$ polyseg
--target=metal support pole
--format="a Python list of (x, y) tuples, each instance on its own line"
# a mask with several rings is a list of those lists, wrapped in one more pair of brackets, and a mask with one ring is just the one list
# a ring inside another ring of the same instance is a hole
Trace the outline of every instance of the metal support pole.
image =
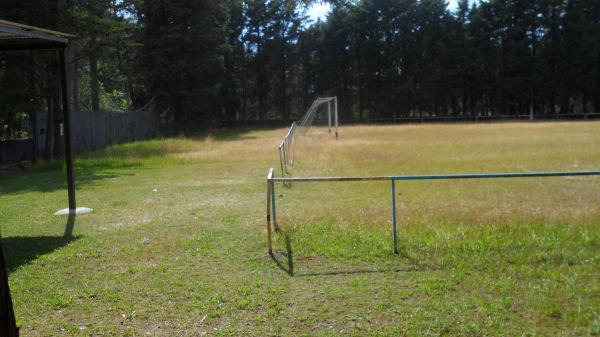
[(291, 165), (291, 151), (290, 140), (288, 137), (286, 140), (286, 148), (287, 152), (286, 155), (286, 159), (288, 164)]
[(286, 156), (287, 151), (286, 147), (286, 143), (284, 140), (282, 143), (282, 147), (283, 159), (285, 172), (284, 173), (285, 175), (289, 175), (289, 173), (287, 167), (287, 154)]
[[(275, 187), (275, 183), (272, 179), (271, 182), (271, 186), (270, 184), (271, 190), (271, 194), (272, 214), (272, 219), (275, 230), (275, 231), (279, 231), (279, 226), (277, 221), (276, 212), (276, 206)], [(276, 173), (273, 173), (273, 178), (275, 174)]]
[(391, 178), (392, 204), (392, 232), (393, 240), (394, 254), (398, 254), (397, 232), (397, 227), (396, 206), (396, 196), (395, 179)]
[(289, 162), (288, 160), (289, 156), (289, 150), (288, 139), (286, 138), (284, 140), (285, 158), (286, 162), (286, 169)]
[(63, 109), (64, 131), (65, 152), (68, 186), (68, 192), (69, 208), (70, 212), (75, 212), (76, 208), (75, 186), (74, 181), (73, 159), (71, 137), (71, 131), (69, 107), (67, 73), (66, 64), (65, 49), (61, 49), (59, 52), (60, 63), (61, 83), (62, 101)]
[(271, 218), (271, 193), (272, 189), (271, 185), (275, 183), (271, 180), (273, 173), (273, 168), (271, 168), (268, 174), (267, 179), (267, 230), (268, 250), (269, 254), (272, 254), (272, 239)]
[[(287, 137), (285, 142), (286, 154), (285, 158), (286, 162), (285, 169), (286, 169), (286, 173), (289, 177), (290, 175), (289, 170), (289, 166), (293, 165), (292, 164), (290, 150), (291, 152), (290, 139), (291, 138)], [(291, 187), (291, 182), (287, 182), (287, 184), (285, 184), (288, 188)]]
[(282, 145), (280, 144), (281, 145), (277, 148), (279, 149), (280, 163), (282, 176), (285, 176), (284, 160), (282, 150)]

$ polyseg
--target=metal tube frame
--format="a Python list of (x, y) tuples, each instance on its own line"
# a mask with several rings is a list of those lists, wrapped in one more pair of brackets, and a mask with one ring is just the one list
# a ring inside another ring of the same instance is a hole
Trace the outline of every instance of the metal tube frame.
[(392, 230), (393, 244), (393, 248), (394, 254), (398, 254), (398, 250), (397, 229), (397, 225), (396, 204), (396, 183), (395, 185), (396, 180), (392, 179), (391, 179), (392, 207)]
[(273, 232), (271, 224), (272, 222), (275, 231), (279, 231), (279, 228), (276, 215), (275, 192), (275, 183), (272, 178), (274, 177), (274, 170), (275, 169), (271, 168), (267, 176), (267, 182), (268, 180), (267, 189), (267, 234), (268, 246), (269, 254), (272, 254), (272, 234)]
[(268, 250), (269, 254), (272, 254), (272, 241), (271, 218), (271, 210), (270, 212), (271, 206), (271, 186), (273, 182), (271, 178), (273, 174), (273, 169), (271, 168), (267, 176), (267, 182), (268, 180), (267, 189), (267, 208), (266, 212), (267, 226), (267, 236)]
[[(398, 253), (397, 217), (396, 204), (396, 181), (423, 180), (446, 180), (469, 179), (493, 179), (516, 178), (553, 177), (588, 176), (600, 176), (600, 171), (565, 171), (543, 172), (529, 172), (523, 173), (519, 172), (501, 173), (436, 174), (430, 175), (401, 175), (395, 176), (347, 177), (283, 177), (279, 178), (275, 177), (271, 168), (267, 177), (268, 193), (268, 197), (270, 194), (270, 205), (267, 206), (267, 220), (269, 237), (268, 241), (269, 253), (272, 253), (272, 246), (270, 224), (270, 214), (272, 214), (274, 223), (276, 230), (280, 230), (276, 218), (275, 202), (276, 202), (274, 185), (278, 182), (286, 183), (297, 182), (337, 182), (360, 181), (382, 181), (386, 180), (391, 181), (392, 233), (394, 255)], [(271, 208), (273, 213), (268, 213)]]

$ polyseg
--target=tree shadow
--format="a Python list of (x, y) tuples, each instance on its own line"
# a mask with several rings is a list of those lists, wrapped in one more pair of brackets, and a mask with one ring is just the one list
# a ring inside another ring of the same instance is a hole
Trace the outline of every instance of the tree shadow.
[[(51, 192), (59, 190), (67, 190), (66, 172), (61, 168), (52, 168), (46, 168), (36, 169), (19, 172), (11, 171), (6, 173), (0, 172), (0, 193), (5, 194), (11, 194), (31, 192)], [(129, 169), (141, 167), (139, 164), (131, 163), (121, 163), (114, 165), (104, 163), (96, 165), (91, 164), (77, 165), (75, 168), (75, 181), (76, 187), (84, 186), (99, 180), (118, 178), (122, 176), (130, 176), (134, 175), (133, 173), (115, 172), (116, 169)]]
[(73, 236), (73, 231), (75, 224), (75, 215), (70, 215), (67, 220), (63, 236), (50, 236), (28, 237), (4, 237), (0, 239), (1, 249), (3, 249), (7, 268), (9, 274), (24, 265), (30, 263), (41, 256), (52, 252), (55, 250), (65, 246), (71, 242), (78, 240), (80, 236)]
[(321, 276), (351, 275), (356, 274), (383, 273), (399, 273), (442, 270), (440, 266), (424, 265), (422, 264), (416, 259), (403, 252), (396, 256), (409, 261), (409, 265), (405, 267), (399, 267), (393, 266), (385, 268), (360, 268), (349, 270), (323, 271), (311, 271), (299, 273), (295, 272), (294, 265), (294, 259), (293, 250), (291, 244), (290, 234), (278, 229), (275, 234), (283, 236), (285, 247), (285, 252), (280, 252), (274, 251), (270, 256), (277, 266), (279, 268), (284, 271), (290, 276), (294, 277)]
[[(162, 146), (160, 140), (158, 141), (124, 143), (98, 150), (76, 155), (75, 168), (75, 186), (84, 186), (99, 180), (116, 178), (120, 176), (134, 175), (121, 172), (128, 169), (139, 169), (143, 166), (141, 160), (156, 157), (165, 157), (178, 151), (168, 146)], [(20, 168), (16, 165), (9, 165), (0, 167), (0, 193), (7, 194), (30, 192), (34, 191), (45, 192), (51, 192), (67, 188), (66, 177), (63, 160), (58, 160), (51, 162), (38, 164), (28, 168)], [(255, 129), (249, 128), (234, 128), (214, 131), (206, 131), (190, 136), (190, 139), (201, 141), (210, 138), (220, 142), (256, 139), (256, 137), (247, 135)]]

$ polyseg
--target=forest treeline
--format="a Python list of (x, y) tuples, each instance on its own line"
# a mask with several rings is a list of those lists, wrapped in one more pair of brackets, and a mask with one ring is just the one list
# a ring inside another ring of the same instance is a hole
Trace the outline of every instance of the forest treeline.
[[(457, 9), (450, 10), (444, 0), (331, 0), (332, 10), (324, 21), (311, 22), (305, 14), (314, 1), (285, 0), (4, 0), (0, 2), (0, 18), (77, 34), (68, 53), (71, 91), (74, 110), (130, 110), (150, 105), (158, 112), (165, 133), (191, 132), (231, 121), (262, 120), (290, 120), (298, 118), (317, 96), (338, 95), (341, 119), (429, 116), (473, 116), (561, 114), (600, 112), (600, 0), (517, 0), (459, 1)], [(35, 111), (48, 110), (54, 116), (60, 116), (60, 96), (57, 91), (56, 56), (46, 52), (0, 53), (0, 120), (5, 126), (0, 131), (0, 137), (22, 132)]]

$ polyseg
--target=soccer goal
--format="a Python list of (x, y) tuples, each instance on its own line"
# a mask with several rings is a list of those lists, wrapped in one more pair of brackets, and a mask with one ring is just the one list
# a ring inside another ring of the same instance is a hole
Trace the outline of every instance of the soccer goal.
[(327, 121), (328, 129), (329, 133), (331, 133), (333, 127), (335, 131), (335, 136), (337, 140), (339, 137), (338, 128), (339, 130), (338, 116), (338, 111), (337, 96), (332, 97), (327, 97), (317, 98), (302, 117), (296, 124), (299, 133), (305, 135), (314, 124), (318, 125), (322, 124), (321, 121)]
[(329, 97), (317, 98), (311, 105), (305, 114), (297, 122), (293, 122), (286, 135), (278, 147), (282, 175), (289, 175), (289, 170), (288, 166), (293, 166), (295, 157), (294, 148), (295, 141), (298, 136), (305, 136), (313, 125), (323, 125), (326, 121), (329, 134), (334, 129), (336, 141), (339, 139), (339, 133), (338, 110), (337, 97), (333, 97)]

